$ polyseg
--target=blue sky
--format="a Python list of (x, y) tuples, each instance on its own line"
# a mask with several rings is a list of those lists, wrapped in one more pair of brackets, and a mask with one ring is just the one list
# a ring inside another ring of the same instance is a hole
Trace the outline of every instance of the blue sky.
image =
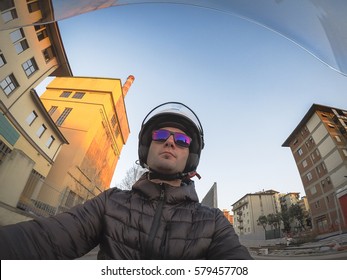
[(253, 23), (229, 14), (199, 7), (167, 4), (147, 4), (115, 7), (92, 12), (60, 21), (59, 26), (68, 58), (74, 75), (81, 76), (119, 78), (124, 82), (130, 73), (136, 78), (125, 99), (131, 133), (121, 155), (111, 187), (121, 181), (125, 173), (137, 159), (137, 136), (144, 116), (155, 106), (166, 101), (180, 101), (191, 107), (199, 117), (205, 131), (205, 145), (198, 170), (202, 178), (195, 180), (198, 195), (201, 200), (215, 181), (217, 183), (219, 208), (231, 210), (231, 205), (246, 194), (268, 189), (272, 189), (282, 192), (299, 192), (304, 195), (302, 184), (290, 150), (281, 146), (313, 103), (347, 109), (347, 77), (333, 70), (297, 45), (280, 35)]

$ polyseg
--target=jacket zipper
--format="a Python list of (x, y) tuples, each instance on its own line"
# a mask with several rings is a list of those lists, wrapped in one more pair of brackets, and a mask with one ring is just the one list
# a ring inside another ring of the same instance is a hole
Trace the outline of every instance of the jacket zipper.
[(169, 236), (170, 224), (170, 222), (169, 222), (165, 225), (164, 234), (164, 238), (162, 240), (161, 244), (161, 248), (160, 250), (162, 259), (166, 259), (167, 253), (169, 252), (167, 252)]
[(161, 189), (158, 206), (157, 207), (153, 220), (149, 234), (148, 240), (147, 240), (145, 248), (145, 253), (146, 259), (150, 259), (153, 257), (154, 253), (154, 246), (153, 242), (155, 238), (157, 232), (159, 228), (161, 216), (162, 216), (162, 211), (165, 200), (165, 188), (161, 183)]

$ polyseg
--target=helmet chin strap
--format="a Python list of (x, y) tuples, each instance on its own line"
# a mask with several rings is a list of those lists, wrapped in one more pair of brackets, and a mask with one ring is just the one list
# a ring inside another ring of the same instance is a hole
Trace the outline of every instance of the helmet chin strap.
[(148, 176), (148, 180), (157, 179), (168, 181), (173, 181), (178, 179), (184, 181), (186, 181), (190, 179), (195, 176), (197, 176), (200, 180), (201, 178), (201, 176), (195, 171), (187, 172), (185, 173), (181, 172), (173, 174), (166, 174), (160, 173), (151, 169), (146, 163), (145, 166), (149, 171)]

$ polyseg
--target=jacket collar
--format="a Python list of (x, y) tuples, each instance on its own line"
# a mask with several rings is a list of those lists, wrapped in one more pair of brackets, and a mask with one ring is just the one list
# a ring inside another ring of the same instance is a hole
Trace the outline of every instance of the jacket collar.
[(155, 183), (147, 179), (147, 172), (132, 186), (133, 190), (140, 192), (144, 195), (151, 200), (158, 200), (163, 189), (165, 193), (165, 200), (167, 203), (174, 204), (185, 201), (189, 201), (198, 202), (199, 200), (195, 188), (194, 182), (190, 180), (188, 184), (184, 183), (179, 187), (174, 187), (164, 183), (160, 184)]

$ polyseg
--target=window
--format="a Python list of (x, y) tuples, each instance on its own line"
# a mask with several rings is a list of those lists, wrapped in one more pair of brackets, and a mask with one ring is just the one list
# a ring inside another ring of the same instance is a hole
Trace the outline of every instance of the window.
[(326, 171), (326, 166), (324, 162), (322, 162), (321, 165), (324, 171), (325, 169)]
[(42, 29), (44, 30), (39, 30), (41, 31), (37, 32), (37, 37), (39, 41), (41, 41), (49, 36), (48, 35), (48, 34), (46, 29)]
[(53, 106), (49, 109), (48, 114), (51, 115), (56, 111), (58, 107), (57, 106)]
[(35, 25), (35, 29), (37, 36), (38, 40), (41, 41), (47, 37), (48, 37), (48, 32), (47, 34), (46, 26), (44, 25)]
[(64, 110), (57, 120), (56, 123), (57, 126), (61, 126), (64, 121), (69, 114), (71, 112), (72, 108), (65, 108)]
[(317, 227), (319, 231), (326, 231), (328, 228), (328, 222), (326, 218), (327, 217), (323, 217), (319, 219), (317, 219)]
[(19, 87), (19, 85), (13, 74), (8, 75), (5, 79), (0, 82), (0, 85), (2, 89), (7, 96), (11, 94), (15, 89)]
[(15, 48), (18, 55), (19, 54), (23, 52), (23, 51), (29, 48), (28, 44), (26, 40), (26, 39), (23, 40), (15, 44)]
[(11, 9), (11, 10), (3, 12), (2, 13), (2, 17), (4, 21), (4, 23), (6, 23), (14, 19), (18, 18), (18, 17), (17, 13), (15, 9)]
[(11, 150), (5, 143), (0, 140), (0, 164), (2, 163), (7, 154), (11, 152)]
[(309, 181), (311, 181), (313, 177), (312, 176), (311, 172), (309, 172), (309, 174), (308, 172), (306, 176)]
[(13, 44), (14, 43), (26, 37), (24, 37), (24, 33), (22, 29), (23, 28), (18, 28), (20, 29), (17, 29), (14, 31), (10, 33), (10, 37)]
[(33, 73), (37, 71), (38, 69), (36, 62), (34, 58), (32, 58), (28, 60), (22, 64), (23, 69), (27, 76), (28, 77), (30, 77)]
[(0, 67), (4, 66), (6, 63), (6, 61), (0, 49)]
[(52, 136), (50, 136), (46, 143), (46, 145), (49, 149), (50, 148), (55, 140), (56, 139)]
[(115, 128), (115, 136), (117, 139), (120, 134), (120, 130), (118, 126)]
[(26, 122), (27, 122), (29, 126), (33, 123), (38, 116), (36, 112), (34, 111), (32, 112), (31, 112), (29, 116), (26, 118)]
[(9, 0), (5, 1), (1, 1), (0, 4), (1, 15), (3, 19), (4, 23), (6, 23), (18, 17), (17, 14), (13, 0)]
[(60, 95), (60, 97), (62, 97), (66, 98), (70, 96), (71, 92), (67, 91), (63, 91)]
[(336, 134), (335, 138), (337, 142), (341, 142), (341, 138), (337, 135)]
[(20, 28), (10, 33), (10, 37), (15, 47), (17, 54), (19, 54), (25, 50), (29, 47), (27, 42), (25, 38), (24, 32), (22, 28)]
[(342, 150), (342, 151), (345, 157), (346, 156), (347, 158), (347, 150), (345, 149)]
[(46, 130), (47, 129), (45, 125), (42, 124), (37, 131), (36, 134), (40, 139), (41, 137)]
[(8, 9), (16, 7), (14, 6), (14, 2), (13, 0), (9, 0), (5, 1), (3, 0), (1, 1), (0, 10), (3, 11), (8, 10)]
[(84, 92), (76, 92), (73, 96), (72, 98), (81, 99), (82, 99), (85, 94)]
[(29, 13), (32, 13), (36, 11), (40, 10), (40, 9), (39, 5), (38, 0), (27, 0), (27, 4)]
[(49, 47), (43, 50), (43, 55), (46, 62), (50, 61), (54, 56), (55, 58), (55, 54), (53, 49), (52, 46)]
[(317, 173), (320, 174), (321, 172), (321, 166), (317, 166), (316, 169)]
[(303, 151), (300, 147), (297, 151), (297, 152), (299, 155), (300, 157), (303, 153)]
[(305, 168), (308, 164), (307, 165), (307, 160), (304, 160), (302, 163), (303, 167)]
[(76, 195), (77, 194), (72, 191), (69, 191), (69, 192), (66, 199), (65, 204), (65, 206), (70, 208), (70, 207), (74, 206), (74, 202)]
[(111, 119), (112, 128), (113, 127), (117, 124), (117, 121), (115, 115), (113, 115)]
[(314, 186), (310, 188), (311, 195), (313, 195), (317, 193), (316, 187)]

